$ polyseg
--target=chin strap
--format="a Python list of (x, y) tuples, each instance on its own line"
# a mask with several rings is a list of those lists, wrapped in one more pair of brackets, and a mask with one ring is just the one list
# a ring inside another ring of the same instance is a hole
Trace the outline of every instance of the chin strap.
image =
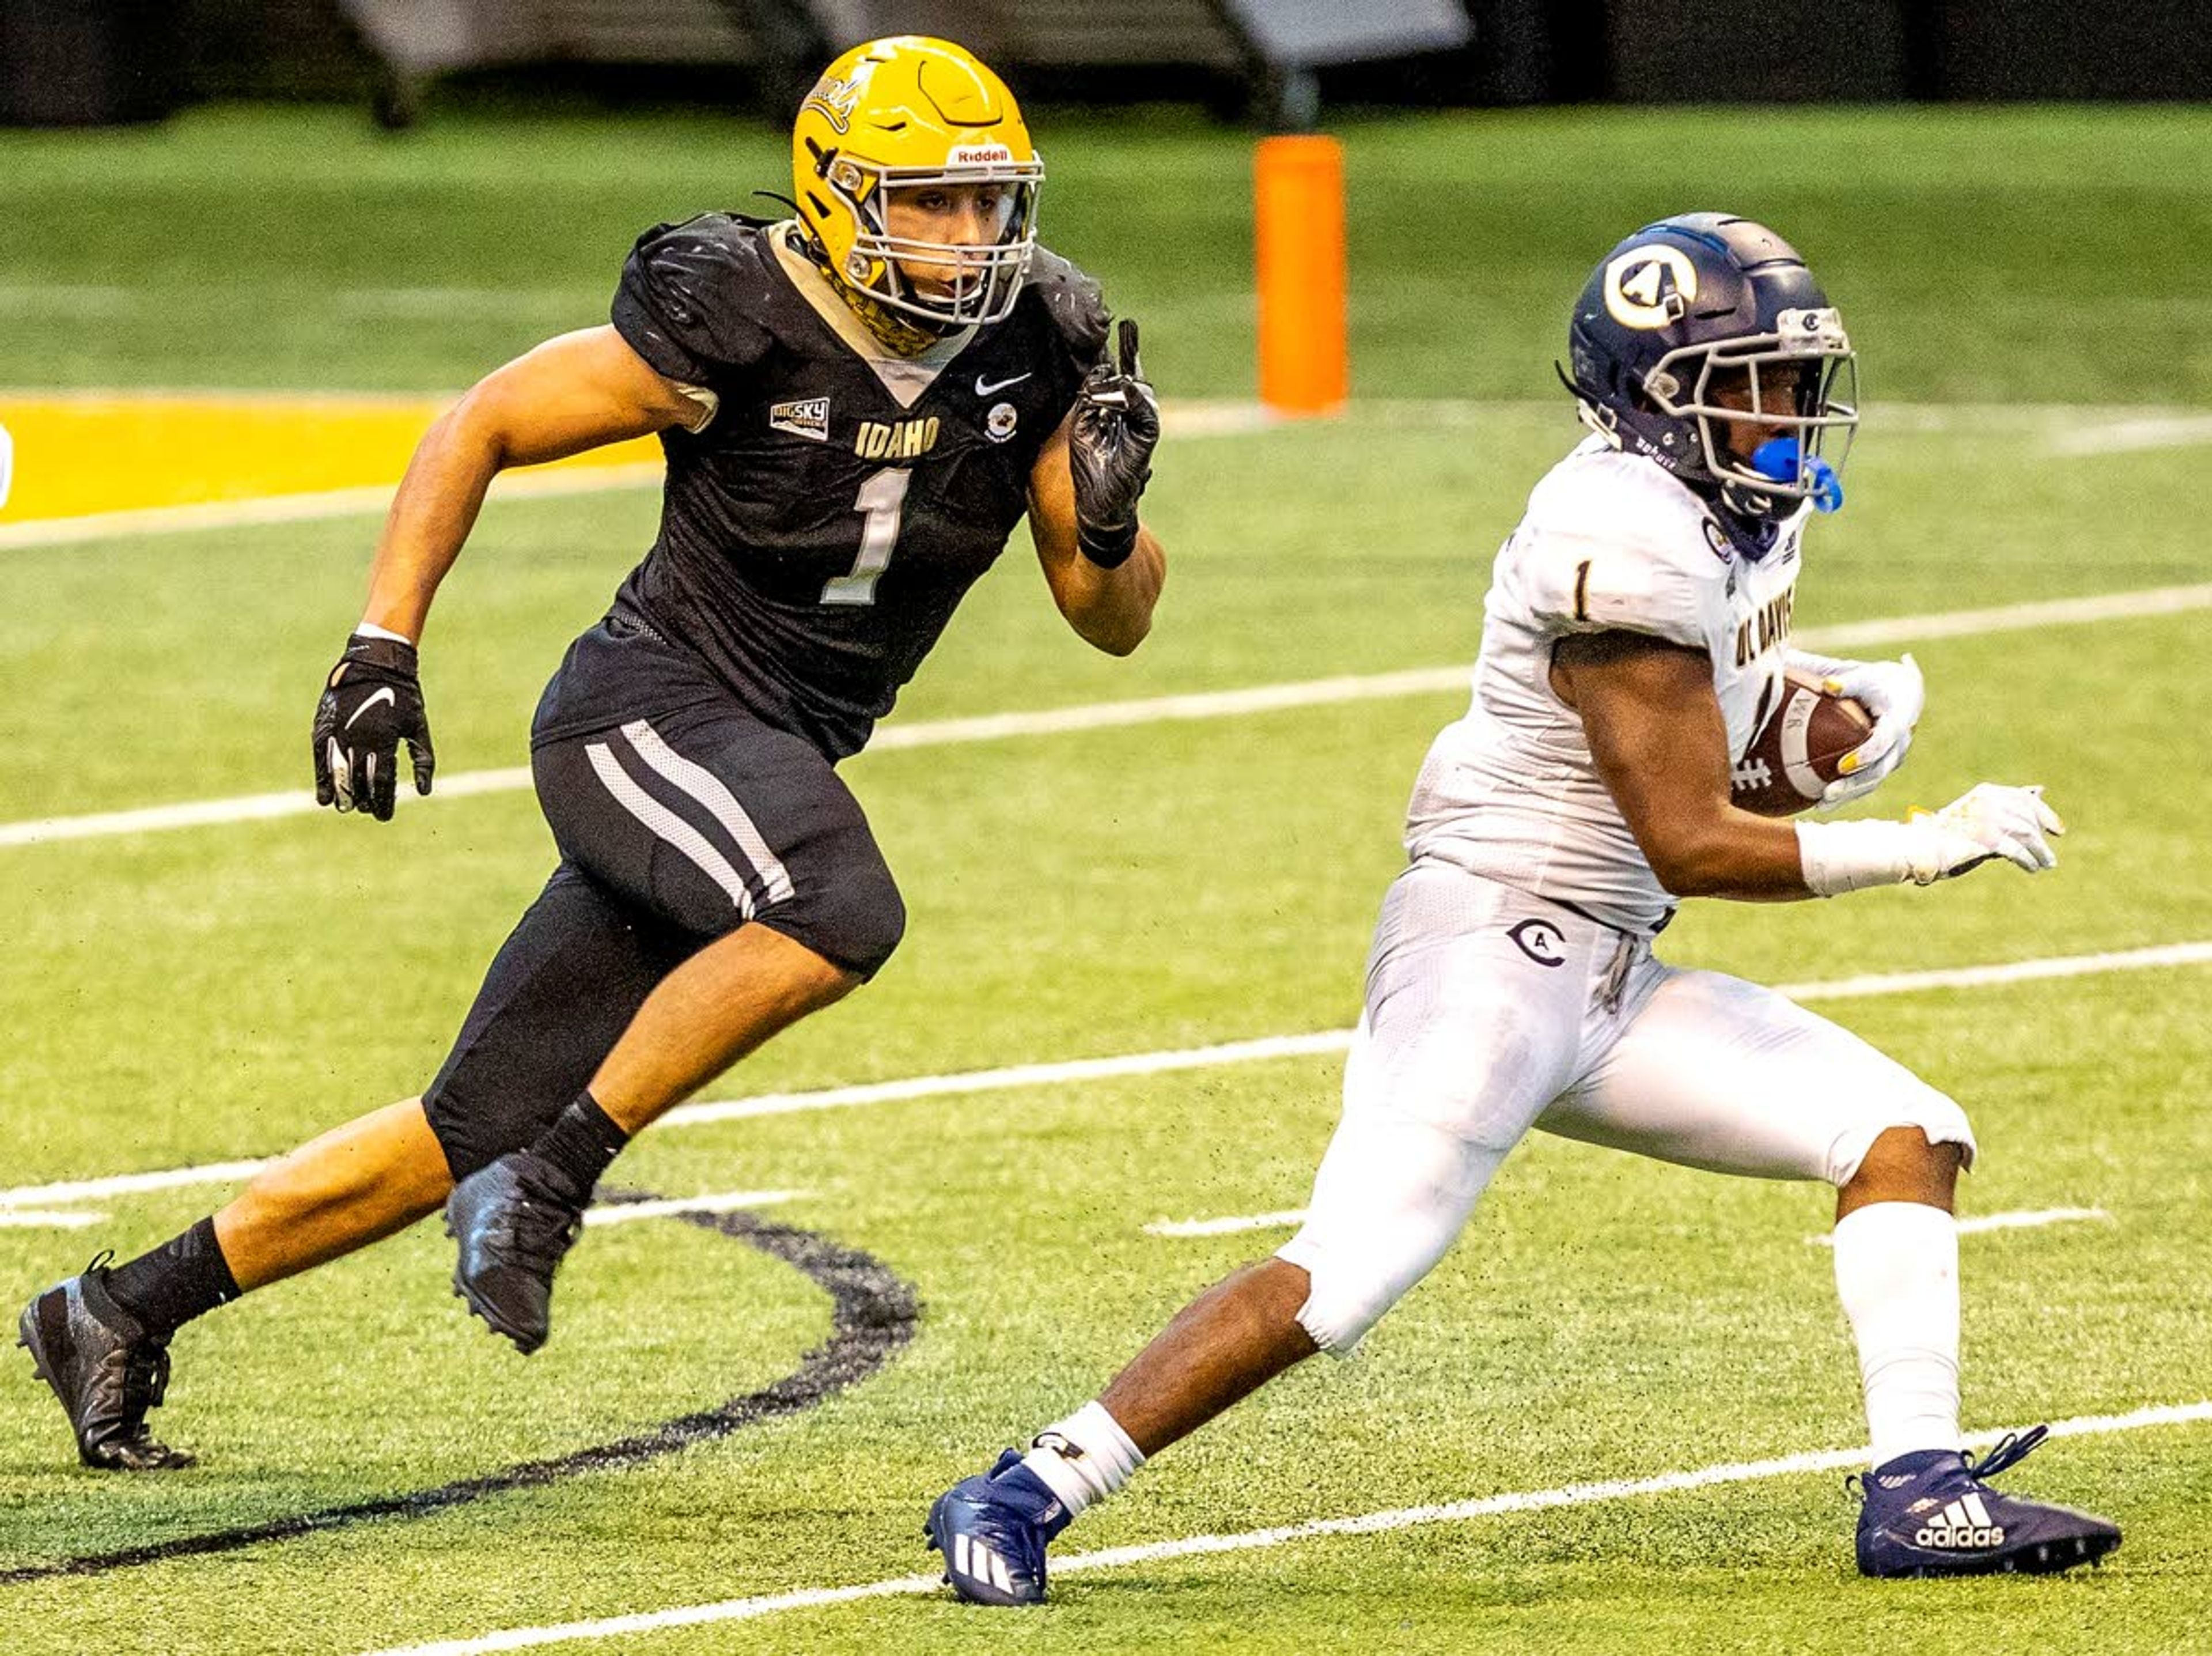
[(799, 237), (800, 247), (828, 283), (881, 344), (902, 359), (917, 356), (942, 341), (946, 335), (878, 302), (872, 295), (851, 284), (835, 266), (823, 247), (811, 234)]

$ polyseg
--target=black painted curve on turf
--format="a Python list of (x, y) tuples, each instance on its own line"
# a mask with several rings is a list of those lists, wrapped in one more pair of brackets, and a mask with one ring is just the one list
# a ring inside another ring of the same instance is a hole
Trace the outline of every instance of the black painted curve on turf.
[[(183, 1557), (222, 1553), (330, 1531), (367, 1521), (422, 1518), (491, 1495), (541, 1486), (592, 1472), (624, 1470), (758, 1423), (803, 1412), (874, 1373), (913, 1338), (921, 1317), (917, 1291), (873, 1257), (815, 1233), (737, 1213), (679, 1213), (678, 1219), (745, 1242), (795, 1268), (830, 1294), (833, 1303), (832, 1334), (784, 1379), (715, 1408), (678, 1417), (613, 1442), (433, 1488), (143, 1546), (0, 1571), (0, 1586), (64, 1576), (93, 1575)], [(636, 1193), (610, 1198), (618, 1202), (652, 1199)]]

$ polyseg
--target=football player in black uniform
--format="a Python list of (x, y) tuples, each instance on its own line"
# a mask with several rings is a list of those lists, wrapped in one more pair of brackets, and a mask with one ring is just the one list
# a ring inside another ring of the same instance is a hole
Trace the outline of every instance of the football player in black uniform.
[(562, 861), (498, 954), (448, 1058), (423, 1095), (340, 1126), (266, 1171), (229, 1204), (155, 1251), (110, 1269), (99, 1262), (30, 1303), (21, 1339), (67, 1411), (87, 1464), (141, 1470), (190, 1462), (149, 1434), (177, 1326), (240, 1294), (343, 1255), (444, 1208), (460, 1251), (454, 1282), (473, 1311), (526, 1354), (547, 1337), (550, 1282), (602, 1172), (631, 1135), (793, 1021), (848, 994), (884, 965), (905, 924), (899, 891), (835, 764), (859, 749), (1024, 514), (1056, 607), (1086, 642), (1121, 655), (1146, 636), (1164, 574), (1162, 551), (1137, 520), (1159, 420), (1126, 320), (1115, 361), (1097, 288), (1033, 239), (1041, 166), (1008, 89), (969, 53), (945, 41), (904, 36), (858, 46), (831, 64), (794, 124), (795, 220), (773, 223), (717, 213), (647, 233), (628, 259), (607, 325), (555, 338), (490, 374), (428, 431), (398, 489), (374, 564), (366, 618), (327, 680), (312, 733), (319, 800), (388, 820), (404, 741), (418, 793), (430, 792), (434, 761), (416, 654), (430, 604), (497, 472), (659, 432), (668, 465), (660, 534), (602, 621), (574, 642), (542, 700), (532, 734), (536, 788)]

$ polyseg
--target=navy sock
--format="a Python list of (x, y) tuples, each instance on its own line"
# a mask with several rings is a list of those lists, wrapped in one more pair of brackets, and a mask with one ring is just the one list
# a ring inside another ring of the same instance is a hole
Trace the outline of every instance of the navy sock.
[(628, 1135), (605, 1114), (586, 1090), (568, 1106), (532, 1148), (532, 1154), (560, 1172), (571, 1196), (580, 1202), (587, 1200), (596, 1183), (628, 1142)]
[(241, 1292), (222, 1253), (211, 1215), (156, 1249), (107, 1272), (104, 1286), (114, 1302), (152, 1334), (166, 1336), (189, 1321), (240, 1295)]

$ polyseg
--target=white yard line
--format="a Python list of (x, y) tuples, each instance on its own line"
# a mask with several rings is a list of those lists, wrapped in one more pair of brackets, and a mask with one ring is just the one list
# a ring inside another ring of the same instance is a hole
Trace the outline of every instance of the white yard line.
[[(1028, 1087), (1049, 1087), (1283, 1058), (1334, 1055), (1348, 1048), (1351, 1031), (1325, 1031), (1190, 1048), (1040, 1063), (683, 1105), (663, 1116), (655, 1129)], [(2132, 950), (1780, 985), (1778, 991), (1802, 1002), (1979, 987), (2121, 971), (2212, 964), (2212, 939)], [(231, 1183), (251, 1177), (269, 1164), (263, 1160), (236, 1160), (205, 1166), (0, 1190), (0, 1210), (209, 1184)]]
[(1162, 1219), (1143, 1226), (1146, 1233), (1169, 1238), (1204, 1238), (1261, 1229), (1292, 1227), (1304, 1222), (1308, 1210), (1297, 1209), (1245, 1215), (1174, 1221)]
[[(1194, 1536), (1055, 1557), (1050, 1566), (1054, 1577), (1190, 1557), (1253, 1551), (1332, 1537), (1358, 1536), (1858, 1468), (1865, 1463), (1863, 1448), (1804, 1452), (1767, 1460), (1723, 1464), (1632, 1479), (1610, 1480), (1306, 1521), (1264, 1529)], [(463, 1638), (385, 1647), (369, 1656), (471, 1656), (746, 1620), (878, 1598), (945, 1592), (934, 1573), (885, 1579), (849, 1586), (811, 1588), (597, 1619), (513, 1629)], [(2053, 1438), (2099, 1436), (2148, 1428), (2193, 1425), (2212, 1421), (2212, 1400), (2149, 1407), (2119, 1415), (2077, 1417), (2050, 1424)], [(1968, 1446), (1983, 1447), (2026, 1427), (1974, 1434)]]
[[(2027, 429), (2049, 431), (2045, 447), (2054, 454), (2084, 456), (2212, 442), (2212, 414), (2183, 409), (2054, 405), (1896, 405), (1881, 412), (1901, 429), (1929, 430)], [(0, 551), (94, 540), (380, 514), (389, 504), (392, 484), (219, 502), (111, 512), (0, 526)], [(1350, 405), (1344, 418), (1358, 424), (1407, 427), (1467, 424), (1504, 417), (1559, 416), (1563, 432), (1572, 429), (1568, 403), (1552, 400), (1361, 399)], [(212, 405), (248, 400), (274, 405), (305, 401), (390, 403), (452, 401), (459, 393), (143, 391), (118, 388), (76, 392), (0, 387), (0, 401), (10, 397), (92, 403), (204, 398)], [(1232, 399), (1170, 399), (1162, 407), (1166, 435), (1184, 440), (1238, 435), (1302, 423), (1253, 402)], [(502, 478), (495, 489), (502, 496), (544, 497), (641, 487), (660, 481), (662, 468), (653, 465), (564, 470), (541, 482), (525, 475)], [(412, 301), (409, 290), (360, 290), (364, 300), (403, 309)], [(86, 295), (112, 295), (113, 289), (85, 289)], [(0, 314), (10, 290), (0, 287)]]
[(588, 1227), (604, 1227), (698, 1213), (714, 1214), (748, 1210), (784, 1203), (804, 1197), (807, 1191), (772, 1190), (708, 1193), (689, 1197), (664, 1198), (595, 1206), (586, 1212), (584, 1223)]
[[(875, 752), (1176, 721), (1204, 720), (1352, 702), (1465, 691), (1472, 680), (1472, 667), (1453, 665), (1020, 712), (909, 722), (890, 721), (874, 734), (868, 749)], [(1838, 649), (2167, 615), (2212, 608), (2212, 582), (1913, 616), (1883, 618), (1804, 630), (1795, 641), (1809, 650)], [(308, 814), (317, 809), (311, 792), (296, 791), (213, 799), (119, 811), (0, 823), (0, 849), (122, 834), (153, 832)], [(442, 774), (428, 801), (407, 795), (401, 808), (411, 811), (438, 801), (520, 790), (532, 783), (527, 766)]]
[(2100, 423), (2063, 431), (2051, 438), (2049, 447), (2052, 454), (2071, 457), (2090, 457), (2212, 443), (2212, 414), (2201, 413), (2152, 415)]
[[(1161, 1220), (1143, 1226), (1146, 1233), (1169, 1238), (1202, 1238), (1262, 1229), (1292, 1227), (1304, 1221), (1308, 1210), (1298, 1209), (1253, 1215), (1176, 1221)], [(1960, 1234), (2036, 1227), (2073, 1221), (2111, 1219), (2110, 1214), (2100, 1209), (2062, 1208), (2054, 1209), (2005, 1213), (1976, 1216), (1960, 1221), (1956, 1227)], [(1832, 1235), (1823, 1234), (1806, 1237), (1808, 1245), (1832, 1246)]]
[[(2060, 1208), (2045, 1210), (2022, 1211), (1979, 1215), (1959, 1221), (1956, 1229), (1960, 1235), (2022, 1228), (2033, 1228), (2069, 1222), (2111, 1220), (2112, 1215), (2101, 1209)], [(1808, 1245), (1832, 1246), (1832, 1234), (1825, 1233), (1805, 1238)]]
[(63, 1209), (56, 1210), (0, 1209), (0, 1227), (40, 1228), (85, 1228), (101, 1222), (106, 1216), (100, 1212), (82, 1209)]
[[(395, 484), (386, 484), (89, 514), (0, 525), (0, 552), (115, 539), (377, 515), (389, 508)], [(494, 498), (538, 500), (659, 485), (665, 468), (657, 462), (529, 470), (503, 474), (493, 484)], [(1171, 401), (1163, 408), (1164, 425), (1170, 433), (1185, 440), (1241, 435), (1277, 424), (1277, 417), (1255, 403), (1179, 403)], [(308, 399), (291, 393), (241, 393), (240, 399), (278, 405)], [(97, 404), (105, 398), (72, 393), (70, 399)], [(24, 393), (46, 401), (53, 393)], [(434, 394), (408, 401), (436, 401)]]
[[(390, 505), (393, 486), (382, 484), (323, 491), (91, 514), (0, 526), (0, 551), (138, 536), (307, 521), (354, 515), (381, 515)], [(665, 473), (659, 461), (518, 472), (501, 476), (492, 486), (495, 497), (510, 499), (553, 498), (658, 485)]]

